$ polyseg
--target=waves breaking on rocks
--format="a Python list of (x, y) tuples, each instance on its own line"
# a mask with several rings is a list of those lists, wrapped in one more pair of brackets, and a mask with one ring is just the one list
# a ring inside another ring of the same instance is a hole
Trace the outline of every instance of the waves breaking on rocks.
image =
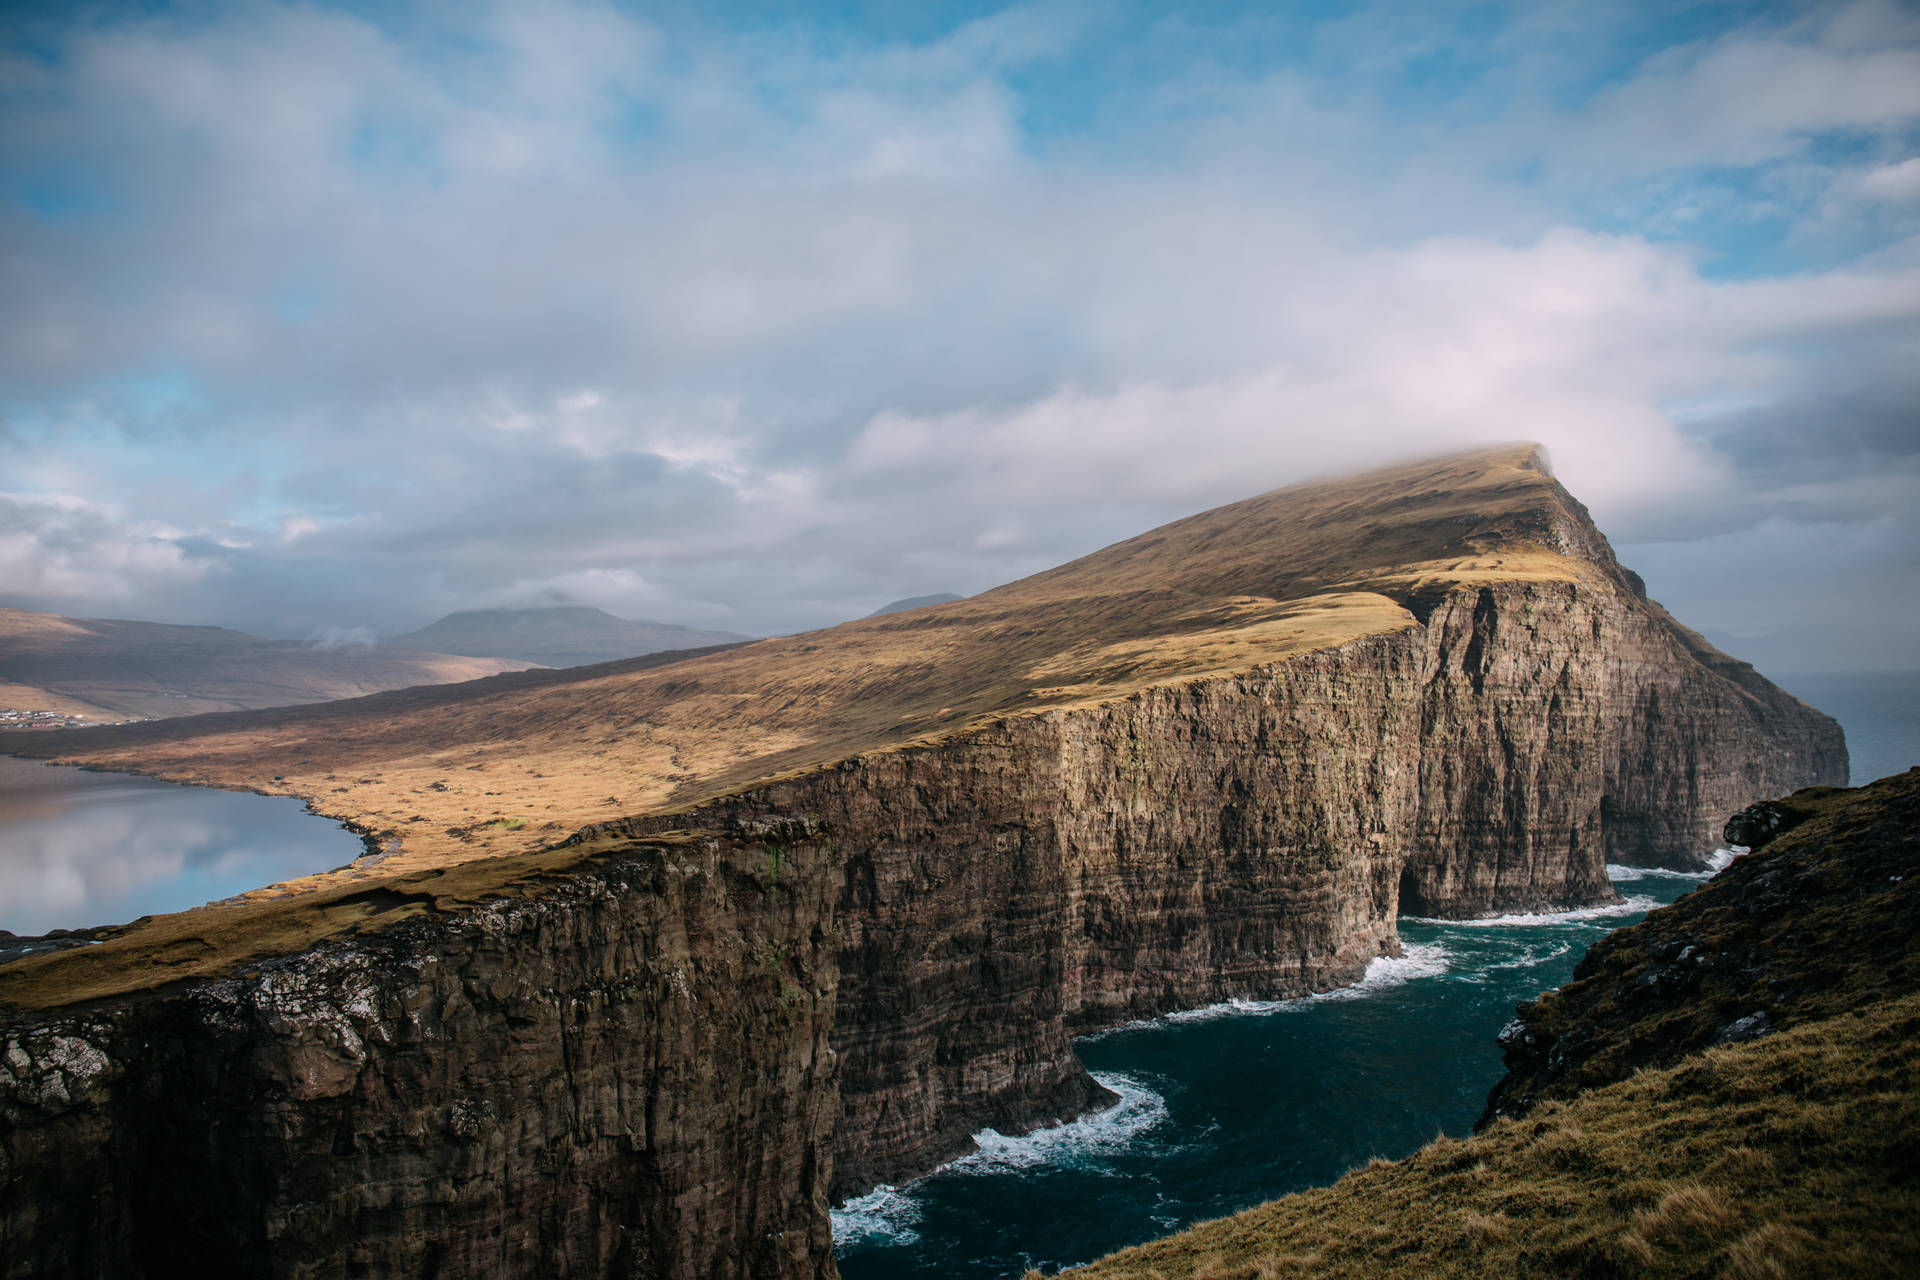
[(1107, 1111), (1016, 1138), (985, 1130), (975, 1136), (979, 1150), (912, 1184), (877, 1189), (833, 1213), (836, 1251), (848, 1280), (931, 1280), (935, 1277), (1014, 1280), (1032, 1267), (1049, 1274), (1140, 1238), (1245, 1207), (1246, 1201), (1331, 1182), (1374, 1155), (1399, 1158), (1439, 1131), (1464, 1133), (1484, 1103), (1486, 1082), (1499, 1060), (1492, 1036), (1517, 1003), (1565, 980), (1587, 945), (1648, 909), (1685, 894), (1710, 875), (1618, 867), (1610, 874), (1625, 900), (1604, 906), (1473, 920), (1401, 920), (1403, 955), (1375, 958), (1353, 986), (1287, 1000), (1233, 1000), (1110, 1028), (1074, 1042), (1094, 1077), (1122, 1098)]
[[(1142, 1081), (1120, 1073), (1095, 1073), (1092, 1078), (1119, 1097), (1113, 1106), (1058, 1125), (1040, 1128), (1024, 1135), (1005, 1135), (989, 1127), (973, 1135), (977, 1150), (925, 1175), (994, 1175), (1046, 1165), (1076, 1166), (1096, 1163), (1167, 1119), (1166, 1099)], [(882, 1186), (832, 1211), (833, 1236), (838, 1246), (882, 1237), (901, 1244), (916, 1241), (922, 1206), (913, 1191), (920, 1179), (903, 1187)]]
[(1467, 919), (1449, 919), (1418, 917), (1402, 917), (1402, 923), (1471, 928), (1498, 928), (1555, 926), (1575, 922), (1641, 914), (1659, 905), (1655, 898), (1636, 894), (1619, 902), (1556, 912), (1517, 913)]

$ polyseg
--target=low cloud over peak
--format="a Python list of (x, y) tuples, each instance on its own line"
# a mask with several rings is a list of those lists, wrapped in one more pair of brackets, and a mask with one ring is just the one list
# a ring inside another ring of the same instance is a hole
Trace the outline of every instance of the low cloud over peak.
[[(1312, 19), (1256, 7), (1185, 16), (1025, 5), (950, 18), (666, 19), (618, 4), (495, 5), (460, 12), (271, 4), (11, 19), (0, 74), (4, 171), (0, 402), (0, 602), (80, 614), (109, 612), (306, 638), (347, 618), (387, 635), (456, 609), (564, 599), (626, 616), (757, 635), (834, 622), (935, 583), (974, 592), (1183, 513), (1313, 475), (1478, 441), (1536, 438), (1669, 605), (1694, 625), (1752, 633), (1764, 624), (1702, 584), (1702, 558), (1807, 539), (1914, 598), (1915, 356), (1920, 340), (1920, 208), (1908, 196), (1920, 121), (1920, 33), (1904, 6), (1876, 3), (1759, 11), (1571, 10), (1366, 7)], [(1904, 661), (1920, 628), (1912, 603), (1887, 610), (1854, 662)], [(1794, 559), (1783, 592), (1832, 584)]]

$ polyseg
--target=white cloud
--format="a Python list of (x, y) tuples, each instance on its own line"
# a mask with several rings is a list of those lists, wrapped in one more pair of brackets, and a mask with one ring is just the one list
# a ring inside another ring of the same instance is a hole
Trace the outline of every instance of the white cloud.
[(1889, 203), (1906, 204), (1920, 201), (1920, 155), (1899, 162), (1878, 167), (1862, 175), (1858, 181), (1860, 191), (1872, 199)]
[(200, 581), (210, 569), (207, 560), (190, 558), (181, 544), (183, 533), (163, 525), (127, 521), (121, 514), (70, 495), (0, 493), (0, 578), (12, 598), (37, 602), (43, 607), (72, 611), (135, 599)]
[(372, 650), (378, 643), (378, 637), (371, 628), (364, 626), (345, 627), (339, 626), (327, 626), (315, 630), (307, 636), (306, 644), (309, 649), (322, 652), (364, 652)]
[(1549, 148), (1556, 167), (1585, 173), (1632, 174), (1697, 164), (1750, 165), (1799, 151), (1813, 134), (1835, 129), (1882, 130), (1902, 125), (1920, 115), (1920, 49), (1843, 43), (1836, 47), (1803, 36), (1738, 33), (1660, 54), (1630, 80), (1599, 95), (1572, 120), (1572, 136)]
[[(1017, 8), (920, 45), (834, 45), (783, 26), (742, 41), (647, 23), (609, 5), (497, 6), (460, 46), (337, 12), (278, 5), (69, 31), (72, 58), (59, 75), (24, 67), (0, 159), (96, 173), (121, 213), (65, 223), (1, 209), (0, 374), (20, 397), (58, 410), (130, 371), (187, 367), (207, 393), (186, 410), (104, 403), (88, 427), (0, 436), (8, 469), (116, 515), (67, 550), (35, 535), (10, 551), (35, 599), (155, 601), (298, 637), (345, 616), (404, 631), (449, 608), (560, 589), (620, 612), (773, 631), (837, 620), (876, 598), (983, 587), (1185, 510), (1380, 457), (1490, 439), (1544, 439), (1564, 479), (1619, 528), (1642, 532), (1645, 512), (1695, 509), (1750, 477), (1720, 430), (1735, 411), (1821, 390), (1846, 344), (1906, 342), (1920, 309), (1913, 245), (1881, 237), (1881, 258), (1733, 284), (1704, 276), (1698, 246), (1653, 242), (1758, 210), (1752, 194), (1707, 192), (1684, 166), (1773, 166), (1768, 198), (1786, 219), (1841, 188), (1895, 210), (1911, 172), (1899, 131), (1920, 109), (1916, 53), (1899, 8), (1866, 4), (1777, 27), (1734, 30), (1654, 59), (1581, 107), (1542, 103), (1566, 55), (1507, 49), (1519, 71), (1430, 115), (1391, 108), (1370, 79), (1451, 48), (1450, 15), (1407, 17), (1353, 82), (1308, 61), (1236, 75), (1208, 57), (1082, 108), (1122, 120), (1112, 135), (1037, 141), (1028, 108), (1098, 12)], [(1645, 177), (1678, 166), (1668, 216), (1609, 237), (1578, 229), (1581, 198), (1629, 209)], [(1834, 127), (1871, 135), (1873, 160), (1844, 181), (1807, 158), (1811, 137)], [(1508, 42), (1605, 17), (1533, 8)], [(1539, 180), (1488, 175), (1541, 160)]]

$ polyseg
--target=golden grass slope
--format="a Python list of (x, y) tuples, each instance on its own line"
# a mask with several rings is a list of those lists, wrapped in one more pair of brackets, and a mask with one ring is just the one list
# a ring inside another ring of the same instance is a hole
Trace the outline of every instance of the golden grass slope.
[(1744, 1280), (1920, 1275), (1920, 1178), (1920, 1061), (1920, 996), (1908, 996), (1744, 1044), (1724, 1046), (1496, 1126), (1474, 1139), (1437, 1141), (1403, 1162), (1377, 1161), (1337, 1182), (1118, 1253), (1071, 1275), (1077, 1280), (1279, 1280), (1290, 1277), (1429, 1280), (1709, 1277)]
[(461, 682), (532, 665), (523, 661), (468, 657), (391, 647), (318, 650), (293, 641), (274, 641), (223, 628), (81, 618), (0, 608), (0, 706), (54, 710), (101, 720), (170, 717), (328, 701), (418, 685)]
[(1514, 445), (1284, 489), (1175, 522), (1071, 563), (963, 601), (727, 648), (396, 693), (324, 706), (0, 740), (0, 749), (208, 784), (296, 795), (401, 845), (389, 868), (402, 871), (548, 846), (585, 824), (633, 814), (672, 812), (775, 775), (825, 766), (850, 755), (935, 739), (999, 717), (1120, 698), (1149, 685), (1238, 671), (1415, 624), (1405, 604), (1455, 583), (1521, 578), (1602, 581), (1617, 572), (1580, 508), (1552, 479), (1536, 446)]
[[(1518, 1118), (1502, 1118), (1471, 1140), (1440, 1140), (1401, 1162), (1377, 1161), (1337, 1182), (1117, 1253), (1072, 1275), (1079, 1280), (1266, 1280), (1282, 1277), (1725, 1277), (1733, 1280), (1920, 1275), (1920, 987), (1911, 882), (1920, 875), (1920, 843), (1914, 837), (1920, 768), (1858, 789), (1814, 788), (1780, 803), (1811, 815), (1807, 822), (1673, 904), (1595, 944), (1574, 981), (1535, 1003), (1554, 1016), (1527, 1026), (1596, 1045), (1588, 1071), (1574, 1071)], [(1683, 934), (1710, 977), (1691, 991), (1657, 989), (1644, 962)], [(1776, 1032), (1741, 1043), (1725, 1043), (1730, 1012), (1771, 1007)]]

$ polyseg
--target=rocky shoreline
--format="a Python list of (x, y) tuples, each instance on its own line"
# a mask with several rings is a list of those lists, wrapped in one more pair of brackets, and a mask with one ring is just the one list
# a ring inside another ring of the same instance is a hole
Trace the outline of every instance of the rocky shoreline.
[[(1396, 953), (1399, 914), (1469, 917), (1612, 901), (1607, 862), (1700, 867), (1726, 814), (1761, 797), (1847, 776), (1840, 727), (1672, 622), (1531, 454), (1451, 464), (1514, 512), (1497, 527), (1477, 516), (1420, 515), (1425, 490), (1401, 504), (1404, 558), (1476, 529), (1473, 568), (1370, 569), (1378, 632), (1297, 650), (1277, 631), (1281, 659), (1151, 681), (1114, 697), (1006, 714), (759, 780), (685, 807), (590, 825), (556, 850), (408, 869), (290, 899), (160, 919), (91, 947), (0, 966), (0, 1274), (164, 1275), (198, 1257), (235, 1257), (250, 1274), (833, 1276), (828, 1202), (919, 1174), (964, 1153), (982, 1127), (1021, 1133), (1104, 1101), (1071, 1047), (1075, 1034), (1232, 998), (1286, 998), (1354, 982), (1373, 958)], [(1096, 557), (1090, 591), (1161, 545), (1148, 536)], [(1245, 503), (1236, 521), (1288, 521), (1288, 504), (1334, 501), (1311, 490)], [(1215, 512), (1185, 534), (1204, 545), (1235, 523)]]

